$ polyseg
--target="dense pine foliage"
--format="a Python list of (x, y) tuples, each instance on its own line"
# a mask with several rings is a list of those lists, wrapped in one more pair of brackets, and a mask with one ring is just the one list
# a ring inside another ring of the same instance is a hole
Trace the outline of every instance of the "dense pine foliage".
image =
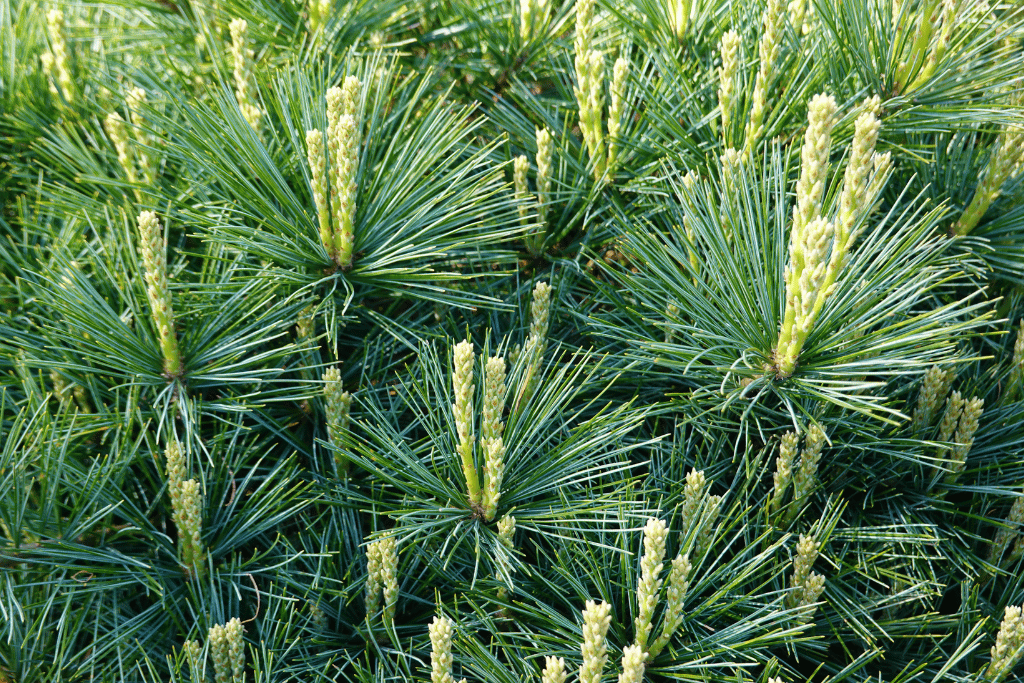
[(1024, 173), (1024, 9), (1014, 0), (281, 0), (0, 0), (0, 682), (121, 681), (300, 681), (841, 683), (995, 682), (1024, 680)]

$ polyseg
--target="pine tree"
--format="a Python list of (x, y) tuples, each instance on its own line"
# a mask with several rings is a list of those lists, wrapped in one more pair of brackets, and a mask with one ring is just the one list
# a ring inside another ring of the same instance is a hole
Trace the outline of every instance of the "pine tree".
[(1019, 681), (1024, 650), (1024, 341), (1024, 11), (1018, 3), (965, 0), (756, 0), (506, 0), (282, 0), (162, 2), (0, 1), (0, 683), (48, 681), (599, 681), (918, 682)]

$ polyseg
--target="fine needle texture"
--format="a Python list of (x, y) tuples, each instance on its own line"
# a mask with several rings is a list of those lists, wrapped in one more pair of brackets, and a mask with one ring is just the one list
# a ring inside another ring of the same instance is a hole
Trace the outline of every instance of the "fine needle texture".
[(371, 2), (360, 0), (0, 0), (0, 682), (323, 683), (1010, 683), (1021, 676), (1024, 551), (1024, 4), (1015, 0), (427, 0)]

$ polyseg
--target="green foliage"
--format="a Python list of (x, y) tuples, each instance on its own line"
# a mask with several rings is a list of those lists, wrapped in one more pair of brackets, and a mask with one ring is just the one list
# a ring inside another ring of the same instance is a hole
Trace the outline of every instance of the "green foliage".
[[(606, 603), (611, 618), (603, 680), (793, 683), (977, 683), (1021, 680), (1024, 588), (1024, 327), (1024, 194), (1024, 9), (1000, 0), (597, 1), (586, 78), (576, 73), (576, 16), (587, 0), (193, 0), (178, 3), (142, 0), (0, 1), (0, 681), (541, 681), (562, 657), (570, 680), (602, 648), (581, 615), (588, 602)], [(830, 221), (853, 215), (848, 256), (826, 280), (813, 273), (834, 243), (803, 244), (828, 231), (800, 232), (802, 288), (827, 283), (787, 371), (776, 355), (788, 305), (793, 307), (794, 208)], [(855, 122), (876, 98), (880, 132), (857, 212), (841, 205)], [(809, 103), (820, 92), (834, 97), (837, 112), (813, 154), (822, 185), (800, 188)], [(662, 566), (644, 558), (644, 533), (667, 528)], [(476, 355), (452, 386), (454, 347), (465, 339)], [(452, 625), (451, 656), (428, 631), (437, 616)], [(309, 165), (309, 131), (327, 148), (321, 172)], [(722, 38), (739, 41), (723, 91)], [(332, 246), (350, 226), (351, 263)], [(347, 97), (344, 135), (329, 98)], [(505, 373), (483, 390), (488, 358)], [(646, 647), (642, 671), (621, 662)], [(475, 474), (486, 495), (471, 494), (466, 472)], [(181, 447), (169, 476), (168, 446)]]

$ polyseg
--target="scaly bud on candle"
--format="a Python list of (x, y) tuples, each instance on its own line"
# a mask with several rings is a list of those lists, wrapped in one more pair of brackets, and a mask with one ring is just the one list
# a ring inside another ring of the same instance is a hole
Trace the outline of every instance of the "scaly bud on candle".
[(661, 634), (648, 650), (649, 659), (656, 657), (667, 645), (682, 622), (684, 601), (689, 585), (689, 577), (692, 569), (688, 555), (679, 554), (672, 562), (669, 574), (666, 595), (666, 605)]
[(146, 102), (147, 98), (144, 90), (140, 88), (133, 88), (126, 97), (126, 102), (134, 129), (134, 133), (137, 144), (135, 149), (137, 162), (146, 184), (152, 185), (156, 182), (157, 172), (157, 164), (150, 151), (153, 146), (153, 140), (143, 127), (142, 105)]
[(875, 198), (868, 196), (868, 182), (872, 167), (872, 161), (881, 123), (870, 108), (855, 121), (855, 134), (851, 145), (849, 159), (845, 173), (835, 237), (830, 260), (826, 272), (824, 287), (815, 310), (820, 311), (828, 291), (836, 280), (841, 269), (847, 261), (849, 248), (859, 231), (859, 224), (866, 216)]
[(684, 40), (689, 23), (691, 4), (693, 0), (668, 0), (668, 22), (674, 36), (679, 43)]
[(367, 569), (367, 577), (365, 585), (364, 598), (367, 620), (372, 619), (380, 607), (381, 592), (383, 583), (382, 578), (382, 571), (383, 559), (381, 553), (381, 547), (379, 542), (372, 542), (366, 547)]
[(607, 634), (611, 621), (611, 606), (607, 603), (596, 603), (592, 601), (587, 601), (583, 614), (583, 641), (581, 645), (582, 662), (579, 672), (578, 683), (600, 683), (607, 660)]
[(796, 432), (787, 432), (781, 439), (779, 454), (776, 460), (776, 471), (774, 475), (774, 487), (772, 496), (769, 506), (769, 512), (774, 512), (780, 508), (782, 500), (792, 479), (792, 469), (798, 448), (799, 438)]
[(738, 52), (740, 44), (740, 35), (734, 31), (727, 31), (722, 37), (720, 45), (720, 52), (722, 63), (718, 73), (719, 79), (718, 99), (721, 112), (722, 138), (727, 148), (732, 146), (732, 130), (736, 106), (735, 83), (736, 74), (738, 69)]
[(790, 17), (790, 23), (794, 28), (798, 36), (803, 35), (806, 25), (805, 21), (807, 6), (807, 0), (791, 0), (788, 6), (788, 10)]
[[(327, 131), (328, 178), (330, 192), (330, 204), (335, 226), (340, 223), (338, 204), (339, 171), (338, 158), (340, 135), (338, 131), (340, 119), (343, 113), (343, 96), (342, 89), (338, 87), (331, 87), (326, 91), (325, 95), (328, 126)], [(337, 260), (334, 251), (333, 236), (332, 232), (331, 247), (327, 250), (333, 260)]]
[(529, 42), (542, 31), (546, 23), (550, 11), (549, 0), (520, 0), (520, 36), (523, 43)]
[(578, 87), (574, 88), (579, 110), (580, 127), (591, 162), (593, 176), (596, 182), (603, 179), (607, 166), (607, 155), (602, 127), (604, 78), (603, 80), (604, 62), (601, 53), (591, 49), (578, 63), (582, 62), (582, 71), (577, 72)]
[[(829, 259), (828, 255), (835, 233), (834, 225), (821, 218), (821, 199), (824, 191), (836, 105), (832, 96), (818, 95), (812, 99), (809, 109), (809, 123), (802, 152), (801, 174), (797, 186), (797, 202), (793, 215), (793, 225), (790, 240), (790, 259), (785, 272), (786, 290), (786, 305), (778, 344), (775, 353), (775, 368), (780, 379), (792, 375), (802, 348), (825, 299), (831, 292), (834, 283), (827, 280)], [(832, 271), (832, 278), (839, 271), (836, 266)]]
[(912, 420), (912, 428), (915, 433), (920, 433), (931, 426), (939, 408), (945, 400), (948, 393), (955, 374), (953, 369), (943, 369), (936, 365), (929, 368), (926, 372), (918, 397)]
[(791, 524), (799, 514), (809, 495), (817, 483), (817, 472), (822, 450), (825, 443), (825, 434), (817, 424), (811, 424), (808, 430), (800, 460), (799, 466), (794, 478), (794, 485), (793, 504), (787, 517), (787, 524)]
[(585, 62), (592, 48), (594, 32), (594, 10), (595, 0), (575, 0), (576, 29), (574, 41), (575, 67), (578, 75), (584, 71)]
[(201, 524), (202, 498), (198, 482), (186, 479), (188, 468), (180, 446), (177, 441), (171, 441), (165, 451), (165, 462), (168, 494), (172, 505), (172, 518), (178, 530), (178, 546), (179, 558), (186, 573), (190, 576), (194, 573), (199, 576), (204, 575), (205, 565), (205, 555), (201, 539)]
[(392, 536), (386, 536), (376, 542), (378, 549), (377, 553), (380, 561), (380, 580), (384, 600), (383, 623), (386, 631), (390, 634), (393, 629), (398, 595), (398, 580), (397, 576), (398, 566), (397, 540)]
[(613, 172), (618, 160), (620, 146), (620, 134), (625, 105), (625, 91), (629, 68), (629, 61), (623, 57), (619, 57), (614, 63), (613, 72), (613, 77), (610, 94), (611, 98), (608, 115), (608, 144), (607, 163), (608, 173)]
[(343, 114), (352, 116), (356, 125), (356, 148), (361, 147), (361, 135), (362, 113), (361, 101), (362, 85), (359, 79), (355, 76), (350, 75), (346, 77), (342, 85), (342, 91), (341, 98)]
[(684, 501), (681, 511), (681, 516), (683, 527), (683, 532), (687, 533), (692, 526), (700, 524), (701, 512), (705, 496), (706, 479), (703, 472), (693, 469), (686, 476), (684, 490)]
[(640, 646), (636, 645), (628, 646), (623, 649), (622, 666), (622, 671), (618, 678), (618, 683), (641, 683), (644, 671), (644, 662), (646, 658), (646, 654)]
[(161, 227), (155, 213), (150, 211), (144, 211), (138, 215), (138, 224), (140, 237), (139, 246), (143, 257), (144, 273), (147, 284), (147, 296), (150, 304), (153, 321), (157, 331), (164, 360), (164, 374), (169, 377), (179, 377), (183, 371), (183, 365), (177, 342), (174, 326), (174, 316), (168, 282), (166, 259), (166, 245)]
[(331, 219), (329, 186), (327, 180), (327, 167), (322, 133), (318, 130), (311, 130), (306, 133), (307, 157), (311, 173), (310, 184), (317, 212), (321, 241), (330, 259), (334, 260), (335, 255)]
[[(514, 517), (510, 515), (504, 515), (498, 522), (498, 539), (502, 546), (510, 552), (514, 552), (515, 548), (513, 540), (516, 526), (516, 521)], [(508, 592), (512, 590), (513, 586), (509, 577), (508, 585), (499, 588), (499, 599), (503, 600), (508, 598)], [(508, 566), (508, 572), (511, 577), (514, 568)]]
[(928, 53), (923, 66), (915, 79), (905, 91), (910, 92), (921, 87), (934, 75), (937, 65), (944, 57), (948, 49), (953, 27), (957, 21), (970, 21), (965, 18), (956, 16), (958, 0), (938, 0), (937, 5), (933, 10), (930, 19), (930, 34), (935, 37), (927, 51)]
[(503, 423), (501, 419), (503, 412), (506, 388), (505, 383), (505, 360), (500, 357), (491, 357), (487, 362), (485, 369), (485, 378), (482, 429), (482, 441), (485, 457), (483, 503), (484, 517), (485, 521), (492, 521), (496, 515), (504, 469), (504, 459), (505, 449), (503, 441)]
[(242, 683), (244, 679), (245, 655), (244, 650), (243, 627), (240, 620), (236, 617), (228, 621), (225, 625), (225, 633), (227, 642), (229, 659), (234, 683)]
[[(820, 546), (813, 537), (801, 535), (797, 547), (797, 554), (793, 561), (793, 574), (791, 578), (790, 591), (786, 596), (785, 603), (788, 608), (792, 609), (810, 606), (817, 601), (824, 589), (824, 577), (811, 571), (818, 554)], [(812, 609), (801, 618), (808, 619), (814, 614)]]
[(133, 185), (137, 182), (137, 174), (128, 134), (127, 125), (123, 118), (116, 112), (112, 112), (104, 119), (104, 129), (113, 144), (117, 154), (119, 164), (124, 172), (126, 180)]
[(485, 383), (482, 428), (483, 438), (488, 439), (501, 438), (503, 431), (502, 413), (504, 408), (505, 392), (505, 362), (503, 358), (496, 356), (488, 359), (485, 369)]
[(545, 659), (545, 666), (542, 675), (542, 683), (565, 683), (567, 676), (565, 669), (565, 665), (564, 658), (559, 658), (548, 656)]
[[(54, 9), (47, 12), (47, 30), (51, 51), (44, 53), (41, 57), (43, 69), (48, 77), (50, 90), (55, 95), (63, 93), (64, 98), (70, 105), (74, 98), (72, 77), (70, 73), (66, 41), (64, 35), (64, 13), (60, 10)], [(60, 91), (56, 88), (60, 85)]]
[(941, 420), (939, 429), (938, 440), (942, 442), (947, 442), (951, 441), (954, 432), (962, 414), (966, 402), (962, 397), (959, 391), (955, 390), (951, 392), (946, 404), (946, 409)]
[(193, 570), (198, 578), (205, 574), (205, 553), (201, 538), (203, 497), (198, 480), (188, 480), (181, 483), (180, 495), (181, 509), (174, 511), (174, 521), (178, 528), (179, 540), (179, 552), (182, 564), (191, 576)]
[(1024, 615), (1021, 607), (1009, 606), (1004, 609), (1004, 616), (997, 635), (996, 643), (991, 650), (992, 659), (989, 666), (985, 672), (985, 676), (993, 683), (997, 683), (1005, 678), (1013, 669), (1024, 653)]
[[(1024, 538), (1021, 534), (1021, 530), (1024, 526), (1024, 495), (1016, 497), (1005, 522), (1007, 526), (999, 528), (995, 535), (990, 548), (989, 561), (993, 563), (1002, 563), (1015, 561), (1024, 549), (1022, 542)], [(1006, 551), (1010, 549), (1012, 542), (1015, 546), (1005, 558)]]
[[(344, 442), (345, 435), (348, 430), (349, 416), (352, 399), (349, 393), (342, 390), (342, 383), (339, 370), (332, 366), (323, 374), (326, 419), (328, 436), (331, 443), (336, 449), (340, 449)], [(335, 462), (339, 473), (346, 471), (348, 467), (348, 461), (335, 452)]]
[(515, 197), (517, 204), (520, 221), (524, 226), (528, 224), (529, 209), (527, 203), (531, 197), (529, 191), (527, 178), (527, 174), (529, 169), (529, 160), (525, 155), (521, 155), (514, 158), (513, 169), (513, 174)]
[(1015, 168), (1024, 158), (1024, 128), (1014, 126), (1002, 132), (996, 141), (983, 177), (976, 190), (973, 199), (960, 218), (952, 227), (951, 231), (954, 235), (963, 236), (971, 232), (994, 201), (1000, 196), (1002, 186), (1010, 176)]
[(546, 337), (549, 325), (550, 305), (550, 297), (551, 287), (545, 282), (538, 282), (533, 291), (533, 299), (531, 305), (531, 315), (530, 332), (523, 351), (527, 364), (522, 393), (524, 399), (528, 399), (532, 396), (537, 384), (537, 375), (543, 360), (543, 354), (546, 347)]
[(540, 128), (536, 130), (537, 154), (537, 190), (538, 212), (543, 232), (543, 226), (546, 222), (547, 205), (551, 200), (551, 168), (553, 153), (553, 145), (551, 133), (545, 128)]
[(431, 654), (431, 683), (454, 683), (452, 672), (452, 666), (453, 662), (451, 650), (453, 630), (452, 623), (447, 618), (443, 617), (435, 617), (429, 626), (429, 635), (432, 647)]
[(808, 127), (805, 134), (805, 140), (801, 152), (801, 172), (797, 186), (797, 203), (793, 215), (793, 232), (800, 232), (812, 221), (821, 215), (821, 202), (826, 178), (831, 147), (831, 135), (835, 122), (837, 108), (834, 98), (828, 95), (820, 94), (812, 98), (808, 111)]
[(334, 250), (336, 263), (344, 270), (351, 267), (354, 248), (354, 221), (356, 210), (357, 177), (359, 161), (359, 133), (356, 120), (352, 114), (342, 114), (337, 125), (337, 157), (333, 160), (338, 169), (336, 190)]
[(784, 10), (782, 0), (769, 0), (762, 17), (763, 30), (759, 48), (759, 67), (755, 80), (749, 119), (746, 127), (743, 157), (749, 159), (764, 133), (764, 121), (767, 103), (767, 88), (775, 76), (775, 68), (781, 44)]
[(1024, 383), (1024, 319), (1022, 319), (1017, 332), (1013, 349), (1007, 386), (1002, 398), (1003, 403), (1014, 400), (1018, 395)]
[(634, 621), (635, 629), (635, 643), (641, 651), (646, 651), (655, 608), (657, 604), (662, 581), (660, 577), (666, 550), (667, 527), (664, 521), (652, 518), (647, 521), (644, 531), (644, 554), (641, 560), (641, 574), (637, 588), (637, 615)]
[(984, 405), (985, 400), (976, 397), (964, 402), (953, 439), (955, 445), (950, 449), (949, 456), (951, 471), (946, 474), (946, 483), (953, 483), (965, 467), (967, 456), (974, 442), (974, 437), (979, 425), (979, 421)]
[(245, 20), (238, 18), (232, 20), (229, 26), (232, 39), (231, 50), (234, 61), (235, 94), (242, 115), (253, 129), (258, 132), (263, 113), (255, 104), (255, 94), (257, 90), (255, 82), (253, 61), (255, 54), (253, 50), (248, 47), (248, 26)]
[[(927, 59), (927, 55), (933, 36), (937, 31), (942, 15), (940, 8), (940, 0), (925, 0), (921, 4), (920, 11), (917, 15), (917, 20), (909, 52), (899, 63), (895, 77), (897, 93), (907, 94), (919, 82), (923, 66)], [(905, 45), (904, 41), (901, 36), (897, 41), (896, 45)], [(908, 88), (908, 82), (912, 76), (916, 78)], [(899, 28), (905, 30), (905, 25)]]
[(475, 357), (472, 342), (465, 340), (455, 346), (453, 352), (453, 372), (452, 377), (455, 400), (452, 406), (453, 414), (458, 437), (458, 451), (467, 485), (467, 489), (470, 505), (476, 509), (482, 506), (482, 492), (474, 458), (475, 436), (473, 432), (473, 421), (474, 373)]
[(209, 649), (214, 666), (216, 683), (242, 683), (244, 679), (244, 666), (245, 660), (244, 651), (243, 628), (239, 618), (233, 618), (223, 625), (215, 625), (208, 630)]

